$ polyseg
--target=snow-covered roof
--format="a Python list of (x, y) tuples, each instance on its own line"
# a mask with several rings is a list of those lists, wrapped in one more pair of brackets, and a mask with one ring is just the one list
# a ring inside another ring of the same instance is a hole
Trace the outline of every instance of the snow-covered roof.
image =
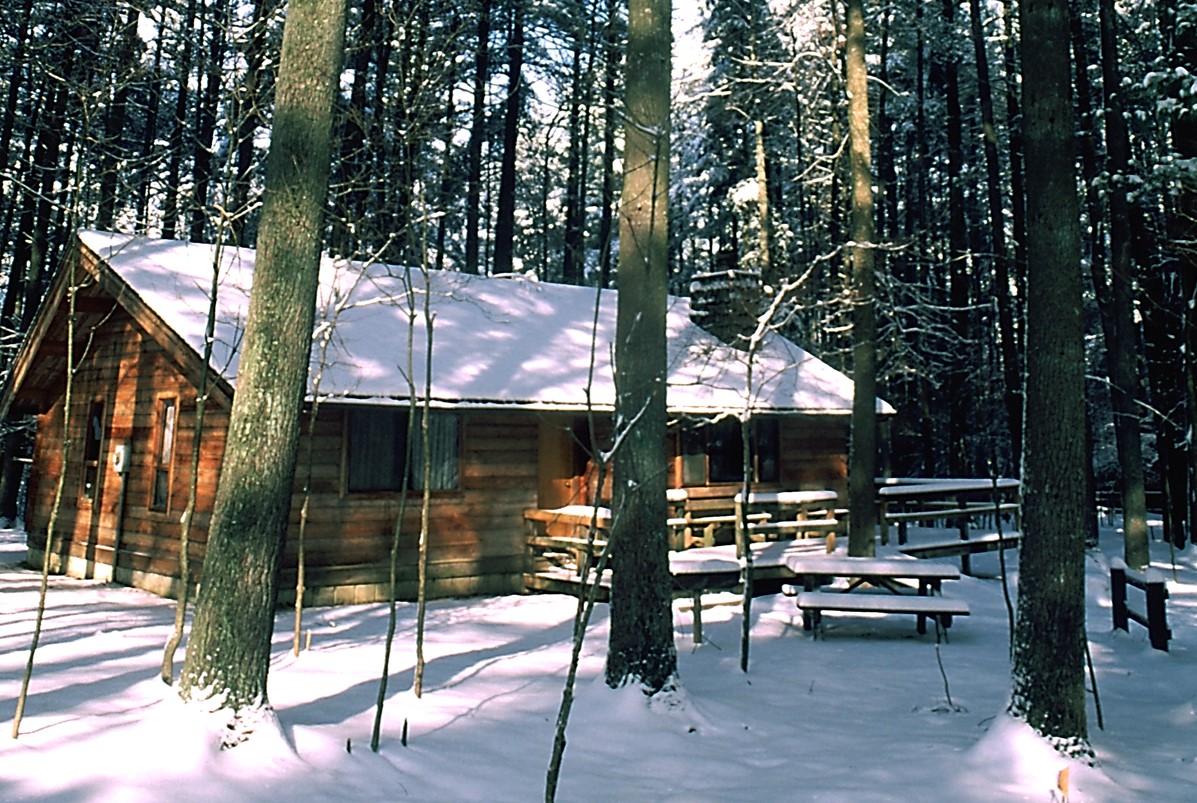
[[(494, 278), (452, 272), (415, 270), (327, 259), (323, 260), (308, 393), (326, 399), (380, 403), (424, 396), (425, 356), (428, 329), (423, 312), (426, 296), (432, 310), (432, 398), (435, 404), (449, 406), (479, 405), (549, 409), (613, 409), (612, 356), (616, 316), (616, 291), (603, 291), (595, 327), (596, 289), (547, 283), (526, 277)], [(85, 231), (78, 235), (153, 311), (201, 355), (217, 248), (212, 245)], [(671, 296), (668, 311), (668, 407), (676, 413), (740, 412), (747, 408), (747, 354), (728, 347), (690, 321), (688, 300)], [(853, 387), (850, 379), (781, 336), (769, 336), (754, 358), (752, 411), (803, 411), (839, 414), (850, 413)], [(211, 365), (235, 386), (237, 363), (255, 258), (252, 250), (225, 248), (219, 252), (218, 313)], [(879, 401), (881, 413), (893, 409)]]

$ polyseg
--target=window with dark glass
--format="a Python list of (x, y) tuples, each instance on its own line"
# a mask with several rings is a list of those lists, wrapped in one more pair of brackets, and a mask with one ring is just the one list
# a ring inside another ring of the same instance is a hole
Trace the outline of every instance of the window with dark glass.
[[(397, 491), (403, 489), (405, 457), (408, 453), (408, 410), (389, 408), (350, 408), (346, 418), (347, 443), (346, 468), (346, 487), (349, 492)], [(434, 411), (429, 418), (428, 439), (430, 452), (429, 489), (435, 491), (454, 490), (459, 487), (459, 448), (458, 419), (455, 414)], [(411, 430), (411, 466), (406, 487), (410, 490), (422, 490), (424, 485), (423, 446), (423, 431), (418, 416)]]
[(169, 506), (171, 475), (177, 418), (177, 406), (175, 398), (160, 399), (156, 435), (154, 449), (154, 467), (152, 489), (151, 510), (166, 510)]
[[(681, 443), (682, 479), (684, 485), (692, 486), (705, 484), (739, 482), (743, 480), (743, 467), (744, 461), (741, 423), (733, 418), (726, 418), (715, 422), (698, 425), (682, 431)], [(779, 477), (778, 420), (770, 418), (755, 418), (750, 423), (750, 463), (753, 469), (754, 482), (776, 482)]]
[(100, 401), (93, 401), (89, 406), (84, 443), (83, 465), (84, 465), (82, 494), (86, 499), (94, 499), (99, 479), (103, 440), (103, 421), (104, 403)]

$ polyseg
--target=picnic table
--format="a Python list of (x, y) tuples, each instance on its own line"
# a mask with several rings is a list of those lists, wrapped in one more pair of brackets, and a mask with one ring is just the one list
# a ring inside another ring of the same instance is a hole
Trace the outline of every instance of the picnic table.
[[(702, 596), (704, 592), (733, 590), (741, 583), (744, 562), (736, 553), (736, 545), (722, 545), (669, 552), (670, 573), (675, 592), (685, 592), (692, 598), (693, 639), (695, 644), (702, 643)], [(791, 579), (790, 571), (786, 565), (787, 558), (811, 553), (811, 549), (822, 549), (821, 545), (812, 542), (791, 540), (757, 543), (751, 544), (753, 575), (754, 582), (764, 580)]]
[[(877, 491), (882, 545), (888, 544), (891, 524), (897, 524), (899, 544), (907, 554), (918, 557), (960, 556), (963, 573), (970, 574), (969, 555), (982, 552), (1018, 547), (1019, 503), (1020, 481), (1008, 478), (952, 478), (936, 479), (898, 478), (881, 480)], [(926, 523), (937, 521), (954, 523), (960, 537), (953, 542), (944, 540), (907, 547), (907, 526), (912, 521)], [(970, 523), (973, 518), (993, 518), (996, 527), (998, 516), (1013, 515), (1013, 532), (994, 537), (970, 538)]]
[[(905, 558), (877, 558), (836, 555), (790, 555), (785, 558), (786, 568), (802, 583), (803, 590), (796, 595), (796, 606), (803, 611), (804, 630), (814, 630), (820, 625), (822, 612), (829, 610), (853, 613), (903, 613), (916, 615), (918, 633), (926, 633), (926, 618), (935, 619), (946, 628), (950, 626), (952, 617), (970, 613), (966, 601), (941, 596), (942, 581), (959, 579), (960, 573), (954, 566)], [(846, 586), (838, 590), (826, 591), (816, 590), (840, 579), (847, 580)], [(881, 593), (853, 593), (867, 587)]]
[(700, 488), (669, 489), (668, 498), (671, 511), (668, 521), (672, 534), (673, 549), (685, 549), (696, 545), (709, 546), (732, 542), (737, 524), (742, 520), (747, 523), (748, 537), (753, 540), (775, 540), (779, 538), (798, 538), (834, 532), (843, 526), (843, 522), (837, 519), (837, 492), (827, 489), (792, 491), (752, 491), (745, 506), (743, 493), (737, 488), (725, 485)]

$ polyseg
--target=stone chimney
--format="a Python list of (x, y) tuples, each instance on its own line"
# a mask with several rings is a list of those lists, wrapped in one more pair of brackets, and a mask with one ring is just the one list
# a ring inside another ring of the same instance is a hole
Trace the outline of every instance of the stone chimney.
[(762, 290), (760, 273), (754, 271), (731, 268), (714, 272), (693, 275), (690, 287), (691, 321), (729, 345), (742, 350), (747, 349), (749, 336), (755, 331), (761, 309)]

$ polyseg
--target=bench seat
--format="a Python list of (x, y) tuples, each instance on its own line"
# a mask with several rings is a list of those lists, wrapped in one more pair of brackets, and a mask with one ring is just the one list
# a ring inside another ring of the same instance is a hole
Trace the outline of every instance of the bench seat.
[(1016, 548), (1020, 545), (1021, 537), (1020, 533), (1012, 532), (1000, 534), (991, 533), (965, 539), (947, 539), (940, 541), (926, 542), (901, 546), (900, 552), (918, 558), (932, 558), (961, 556), (1005, 549)]
[(965, 600), (940, 596), (902, 595), (871, 593), (848, 593), (828, 591), (803, 591), (796, 595), (796, 605), (804, 614), (804, 628), (809, 630), (819, 626), (822, 611), (837, 611), (850, 613), (914, 614), (918, 616), (918, 633), (925, 633), (925, 618), (937, 619), (946, 628), (950, 627), (952, 617), (967, 615), (971, 612)]
[(750, 533), (789, 532), (820, 531), (839, 531), (845, 523), (834, 518), (813, 518), (802, 520), (776, 521), (767, 521), (759, 523), (750, 523), (748, 527)]
[(1009, 512), (1017, 512), (1020, 508), (1020, 504), (1007, 502), (996, 506), (990, 503), (978, 503), (961, 506), (945, 507), (941, 508), (930, 506), (917, 510), (886, 512), (883, 517), (889, 521), (909, 521), (943, 519), (964, 516), (993, 514), (997, 510), (1004, 513)]

